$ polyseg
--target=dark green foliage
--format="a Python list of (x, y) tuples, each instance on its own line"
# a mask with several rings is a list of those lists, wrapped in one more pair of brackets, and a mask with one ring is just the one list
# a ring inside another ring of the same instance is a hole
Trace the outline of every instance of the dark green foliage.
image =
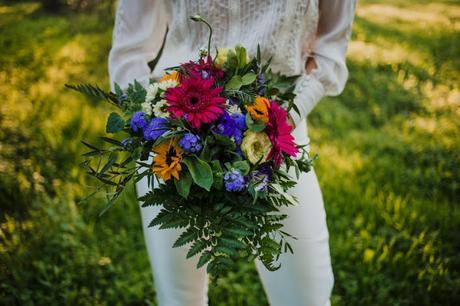
[(125, 122), (123, 118), (121, 116), (114, 112), (111, 112), (107, 121), (106, 130), (107, 133), (115, 133), (120, 132), (123, 128), (125, 124)]
[[(268, 201), (260, 199), (254, 204), (251, 195), (244, 193), (226, 193), (208, 192), (195, 185), (191, 185), (191, 191), (186, 200), (179, 195), (173, 196), (176, 189), (173, 183), (168, 183), (140, 198), (144, 202), (143, 206), (157, 205), (162, 202), (162, 208), (158, 214), (152, 221), (149, 226), (157, 226), (161, 229), (187, 227), (172, 246), (177, 247), (190, 243), (190, 247), (187, 257), (199, 254), (198, 267), (207, 264), (207, 271), (214, 276), (221, 276), (230, 269), (234, 268), (237, 261), (244, 259), (249, 260), (259, 257), (266, 267), (272, 271), (280, 267), (273, 266), (273, 261), (283, 252), (287, 251), (289, 247), (284, 248), (280, 247), (289, 243), (284, 239), (290, 235), (278, 231), (281, 227), (280, 221), (286, 217), (276, 212), (277, 208)], [(273, 238), (276, 232), (282, 238), (278, 241)], [(281, 196), (279, 205), (287, 205)], [(239, 167), (245, 167), (242, 163)]]

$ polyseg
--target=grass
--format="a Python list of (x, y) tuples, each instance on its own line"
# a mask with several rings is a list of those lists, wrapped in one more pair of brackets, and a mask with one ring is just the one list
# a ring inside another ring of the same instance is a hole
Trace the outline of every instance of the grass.
[[(346, 89), (340, 97), (323, 99), (309, 117), (309, 129), (313, 150), (320, 155), (316, 168), (324, 196), (328, 219), (332, 257), (336, 281), (332, 298), (332, 305), (458, 305), (460, 301), (460, 243), (456, 234), (460, 225), (459, 195), (460, 133), (460, 33), (460, 6), (454, 1), (363, 1), (359, 3), (348, 55), (350, 78)], [(151, 274), (141, 232), (139, 213), (133, 189), (107, 214), (98, 219), (97, 214), (103, 207), (103, 199), (99, 198), (84, 206), (76, 205), (89, 191), (87, 178), (78, 166), (84, 147), (77, 141), (82, 138), (92, 140), (104, 131), (104, 121), (110, 110), (108, 105), (99, 101), (87, 101), (63, 88), (63, 83), (89, 81), (108, 87), (106, 60), (110, 45), (113, 17), (100, 10), (84, 13), (49, 14), (43, 11), (38, 2), (0, 3), (0, 204), (0, 305), (67, 305), (155, 305), (155, 294), (151, 284)], [(209, 294), (211, 305), (268, 305), (254, 265), (242, 263), (238, 269), (211, 286)]]

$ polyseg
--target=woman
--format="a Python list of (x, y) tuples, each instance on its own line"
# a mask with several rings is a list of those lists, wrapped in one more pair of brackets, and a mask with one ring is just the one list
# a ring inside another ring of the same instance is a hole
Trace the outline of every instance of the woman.
[[(144, 84), (148, 84), (150, 78), (160, 78), (164, 68), (186, 62), (197, 55), (197, 50), (207, 44), (207, 27), (189, 20), (189, 16), (197, 14), (203, 16), (214, 28), (213, 45), (221, 47), (231, 47), (238, 43), (246, 47), (250, 55), (254, 55), (259, 43), (263, 57), (273, 56), (272, 69), (288, 75), (301, 74), (296, 86), (296, 104), (301, 113), (290, 112), (290, 121), (296, 127), (293, 132), (298, 144), (308, 144), (306, 120), (308, 114), (324, 95), (338, 95), (343, 89), (348, 76), (345, 56), (355, 9), (355, 0), (229, 0), (221, 1), (203, 0), (199, 1), (185, 0), (166, 1), (148, 0), (119, 0), (109, 62), (111, 83), (115, 82), (124, 87), (135, 79)], [(284, 229), (299, 238), (291, 243), (295, 254), (285, 254), (280, 257), (281, 269), (271, 273), (257, 260), (256, 265), (271, 306), (283, 306), (328, 305), (333, 283), (328, 241), (328, 233), (322, 195), (315, 173), (311, 172), (301, 175), (297, 186), (289, 191), (299, 199), (300, 205), (283, 209), (288, 216), (284, 223)], [(181, 230), (161, 230), (147, 226), (158, 211), (158, 207), (141, 208), (145, 239), (152, 268), (159, 305), (185, 305), (190, 306), (207, 305), (208, 280), (205, 267), (196, 270), (197, 257), (186, 260), (187, 246), (176, 248), (171, 247)], [(163, 53), (155, 70), (151, 74), (147, 64), (158, 53), (167, 28), (169, 28)], [(141, 180), (136, 186), (139, 197), (148, 191), (147, 180)]]

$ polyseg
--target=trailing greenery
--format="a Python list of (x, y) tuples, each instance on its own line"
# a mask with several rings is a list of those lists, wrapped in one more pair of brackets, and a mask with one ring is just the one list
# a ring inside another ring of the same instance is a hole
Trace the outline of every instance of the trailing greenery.
[[(460, 212), (458, 205), (459, 123), (458, 104), (459, 64), (458, 5), (453, 1), (402, 1), (360, 0), (348, 57), (350, 79), (342, 96), (321, 101), (309, 117), (309, 134), (313, 151), (320, 155), (314, 166), (322, 189), (327, 213), (335, 284), (332, 296), (332, 305), (460, 305), (460, 270), (458, 230), (460, 223)], [(51, 14), (43, 12), (38, 1), (0, 2), (0, 145), (0, 305), (156, 305), (151, 272), (144, 244), (136, 195), (132, 185), (128, 185), (127, 191), (107, 213), (97, 218), (108, 200), (97, 195), (81, 206), (76, 205), (88, 194), (88, 177), (79, 165), (87, 148), (74, 140), (83, 138), (98, 147), (106, 143), (97, 136), (105, 132), (107, 115), (119, 109), (99, 100), (85, 100), (62, 85), (67, 82), (75, 83), (83, 79), (106, 88), (108, 84), (106, 61), (111, 39), (113, 19), (98, 12)], [(210, 282), (209, 297), (212, 306), (269, 305), (254, 264), (242, 261), (225, 276)], [(100, 120), (87, 120), (97, 114)]]

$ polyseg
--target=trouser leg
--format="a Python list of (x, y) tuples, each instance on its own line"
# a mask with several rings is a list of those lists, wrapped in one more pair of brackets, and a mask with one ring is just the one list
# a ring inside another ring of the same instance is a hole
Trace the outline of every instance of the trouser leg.
[[(187, 245), (176, 248), (172, 248), (173, 243), (179, 236), (183, 229), (167, 229), (161, 230), (156, 227), (149, 228), (148, 225), (160, 210), (160, 206), (141, 207), (141, 213), (144, 236), (150, 262), (153, 273), (154, 283), (159, 306), (203, 306), (208, 305), (208, 299), (207, 295), (208, 287), (208, 279), (205, 266), (196, 270), (196, 265), (198, 261), (198, 256), (188, 259), (185, 258), (190, 245)], [(139, 196), (143, 195), (150, 189), (147, 185), (147, 180), (145, 177), (135, 185)]]
[(288, 215), (287, 219), (283, 220), (284, 224), (283, 230), (297, 237), (299, 240), (292, 240), (291, 245), (295, 254), (286, 253), (280, 256), (281, 269), (273, 272), (268, 271), (258, 259), (256, 265), (271, 306), (322, 306), (329, 305), (329, 300), (334, 280), (331, 266), (326, 219), (321, 191), (315, 174), (313, 170), (311, 172), (302, 174), (297, 185), (289, 191), (299, 199), (299, 206), (282, 207), (282, 212)]

